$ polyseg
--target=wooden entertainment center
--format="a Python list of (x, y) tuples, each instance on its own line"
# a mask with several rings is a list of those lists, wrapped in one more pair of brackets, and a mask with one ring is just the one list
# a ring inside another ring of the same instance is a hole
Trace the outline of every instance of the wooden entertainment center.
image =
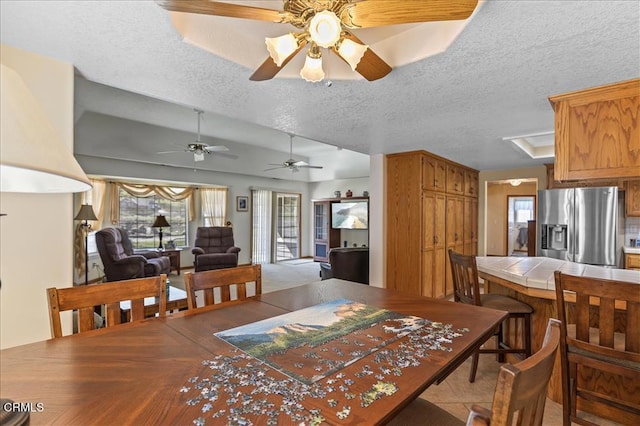
[(332, 228), (331, 219), (332, 205), (337, 203), (361, 201), (368, 201), (369, 197), (359, 196), (361, 197), (352, 197), (330, 198), (314, 200), (313, 204), (314, 224), (314, 261), (327, 262), (330, 248), (340, 247), (341, 243), (341, 230), (337, 228)]

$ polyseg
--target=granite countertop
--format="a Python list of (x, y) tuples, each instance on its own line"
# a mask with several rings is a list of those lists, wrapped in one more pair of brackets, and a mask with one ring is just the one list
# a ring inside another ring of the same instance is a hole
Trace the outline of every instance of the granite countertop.
[(583, 264), (543, 257), (511, 257), (477, 256), (477, 262), (478, 270), (526, 287), (548, 290), (555, 290), (555, 282), (554, 273), (557, 269), (566, 274), (630, 282), (640, 285), (640, 271), (610, 268)]
[(623, 252), (627, 254), (640, 254), (640, 247), (636, 247), (624, 246), (623, 248)]

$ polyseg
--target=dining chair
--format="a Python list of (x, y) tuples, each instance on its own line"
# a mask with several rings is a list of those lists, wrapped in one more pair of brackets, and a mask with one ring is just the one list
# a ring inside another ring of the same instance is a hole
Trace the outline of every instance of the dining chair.
[[(498, 353), (498, 362), (504, 362), (506, 353), (522, 354), (526, 358), (531, 355), (531, 316), (533, 309), (530, 305), (505, 295), (495, 294), (480, 294), (479, 280), (475, 256), (459, 254), (450, 249), (449, 253), (454, 289), (454, 298), (455, 302), (470, 304), (508, 312), (508, 316), (500, 325), (495, 335), (497, 340), (495, 349), (485, 348), (480, 348), (473, 355), (469, 382), (474, 382), (480, 353)], [(523, 343), (521, 348), (510, 347), (504, 339), (505, 324), (512, 319), (523, 321), (521, 339)]]
[(105, 316), (105, 327), (113, 326), (123, 323), (123, 317), (120, 307), (120, 301), (131, 301), (130, 318), (131, 323), (144, 319), (144, 298), (151, 297), (157, 297), (160, 317), (166, 316), (166, 275), (162, 274), (159, 276), (142, 278), (62, 288), (47, 288), (51, 331), (53, 338), (63, 337), (60, 314), (62, 311), (78, 310), (78, 333), (96, 329), (96, 323), (94, 316), (94, 307), (104, 305), (106, 309)]
[[(188, 309), (197, 309), (196, 291), (202, 291), (204, 294), (204, 306), (216, 304), (233, 303), (247, 298), (247, 283), (255, 282), (255, 295), (262, 294), (262, 284), (261, 265), (257, 264), (255, 265), (196, 272), (189, 272), (185, 273), (185, 284), (187, 295)], [(236, 298), (232, 301), (232, 288), (236, 289)], [(216, 289), (218, 289), (218, 297), (216, 301)]]
[[(560, 321), (551, 318), (548, 323), (542, 347), (539, 351), (517, 364), (506, 364), (501, 366), (498, 375), (491, 410), (477, 405), (472, 405), (466, 424), (475, 426), (488, 425), (495, 426), (518, 425), (537, 426), (542, 425), (547, 389), (553, 369), (557, 350), (560, 343), (561, 330)], [(442, 425), (464, 425), (465, 423), (444, 410), (422, 399), (418, 398), (396, 416), (389, 424), (393, 426)]]
[[(577, 409), (578, 398), (591, 404), (606, 418), (608, 412), (616, 411), (628, 420), (628, 424), (640, 424), (640, 286), (636, 283), (569, 275), (556, 270), (555, 275), (556, 299), (558, 315), (561, 322), (562, 337), (561, 352), (563, 400), (563, 425), (568, 426), (572, 422), (590, 425), (594, 424), (579, 416)], [(607, 375), (620, 376), (628, 385), (624, 390), (608, 386)], [(598, 386), (585, 387), (582, 379), (591, 376), (602, 376)]]

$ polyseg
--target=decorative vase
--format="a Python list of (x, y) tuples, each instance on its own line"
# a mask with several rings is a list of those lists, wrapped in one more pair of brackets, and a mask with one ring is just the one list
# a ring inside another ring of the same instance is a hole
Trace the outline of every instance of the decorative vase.
[(346, 195), (347, 198), (353, 197), (351, 196), (353, 195), (351, 190), (347, 190)]
[(335, 197), (337, 198), (341, 198), (341, 192), (339, 191), (335, 191), (334, 194)]

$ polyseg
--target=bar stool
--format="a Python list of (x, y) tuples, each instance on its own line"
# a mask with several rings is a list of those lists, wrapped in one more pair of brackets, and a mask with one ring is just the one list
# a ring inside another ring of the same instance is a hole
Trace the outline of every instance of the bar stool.
[[(479, 287), (479, 281), (475, 256), (470, 256), (457, 253), (449, 249), (449, 257), (452, 270), (452, 275), (454, 287), (454, 300), (457, 302), (471, 304), (508, 312), (508, 317), (500, 325), (496, 334), (497, 340), (496, 349), (478, 349), (473, 356), (469, 382), (475, 382), (479, 353), (498, 353), (498, 362), (505, 362), (505, 354), (510, 353), (522, 354), (526, 358), (531, 355), (531, 315), (533, 308), (529, 305), (508, 296), (495, 294), (480, 294)], [(505, 342), (503, 337), (504, 323), (512, 319), (523, 319), (523, 348), (512, 348)]]

